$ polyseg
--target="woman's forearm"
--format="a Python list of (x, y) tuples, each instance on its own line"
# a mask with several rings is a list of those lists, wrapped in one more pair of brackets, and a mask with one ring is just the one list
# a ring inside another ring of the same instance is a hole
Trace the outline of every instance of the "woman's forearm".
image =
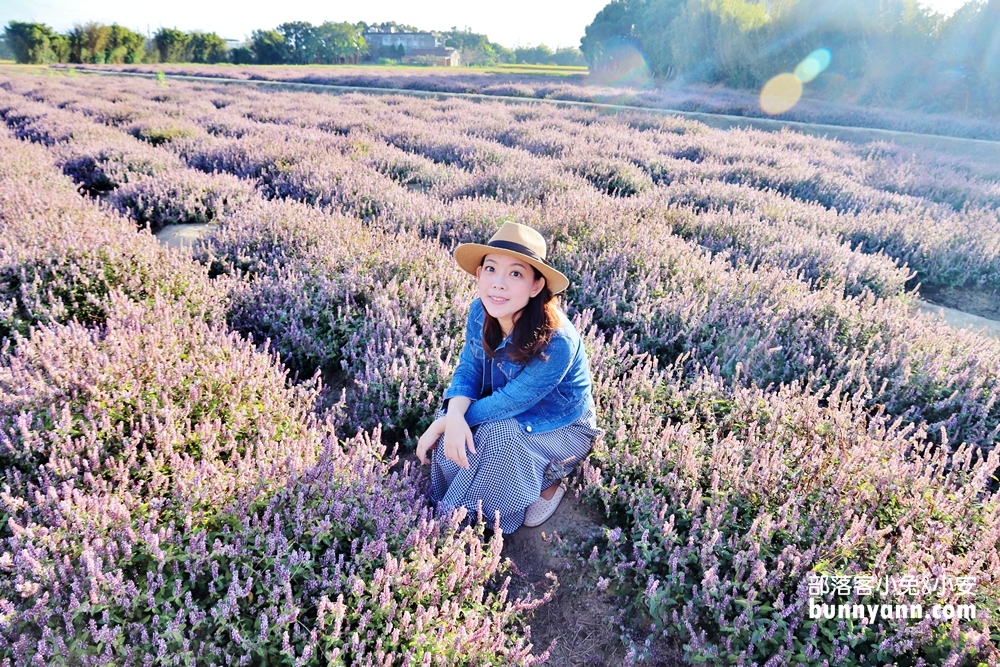
[(447, 417), (449, 418), (460, 417), (464, 420), (464, 416), (469, 407), (473, 403), (471, 398), (463, 396), (454, 396), (448, 400)]

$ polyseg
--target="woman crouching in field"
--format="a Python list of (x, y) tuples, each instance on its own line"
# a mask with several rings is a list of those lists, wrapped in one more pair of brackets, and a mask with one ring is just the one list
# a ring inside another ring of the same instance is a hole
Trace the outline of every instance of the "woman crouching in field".
[(484, 518), (491, 526), (498, 512), (500, 529), (508, 534), (522, 525), (537, 526), (552, 516), (565, 491), (561, 481), (590, 451), (594, 438), (602, 432), (597, 428), (589, 362), (579, 334), (560, 309), (554, 297), (569, 285), (566, 277), (546, 263), (546, 243), (541, 234), (529, 227), (507, 221), (487, 244), (460, 244), (453, 253), (460, 267), (477, 278), (478, 298), (470, 305), (463, 351), (434, 423), (418, 438), (417, 457), (426, 464), (428, 451), (433, 449), (430, 494), (440, 509), (466, 507), (474, 517), (481, 503)]

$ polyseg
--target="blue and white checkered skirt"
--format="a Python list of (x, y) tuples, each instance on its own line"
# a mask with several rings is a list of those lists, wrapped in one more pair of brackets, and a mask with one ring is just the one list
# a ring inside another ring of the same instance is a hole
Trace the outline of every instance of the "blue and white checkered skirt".
[[(522, 525), (527, 507), (539, 499), (541, 491), (571, 472), (590, 451), (594, 441), (602, 432), (596, 425), (596, 415), (589, 409), (580, 419), (565, 427), (541, 434), (526, 433), (516, 420), (508, 419), (482, 423), (471, 428), (477, 453), (467, 452), (469, 469), (461, 468), (444, 456), (442, 435), (438, 440), (432, 454), (430, 496), (441, 512), (464, 506), (472, 517), (476, 516), (481, 501), (483, 517), (488, 527), (493, 528), (496, 512), (500, 514), (500, 528), (505, 533), (511, 533)], [(443, 416), (445, 411), (438, 409), (435, 418)]]

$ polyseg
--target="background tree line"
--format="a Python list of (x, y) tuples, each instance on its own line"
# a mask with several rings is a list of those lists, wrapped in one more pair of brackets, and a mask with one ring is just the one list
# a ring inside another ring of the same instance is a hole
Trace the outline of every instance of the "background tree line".
[(819, 47), (829, 49), (833, 58), (827, 71), (808, 85), (817, 95), (863, 104), (902, 106), (930, 111), (1000, 112), (1000, 0), (972, 0), (947, 19), (912, 0), (613, 0), (598, 13), (581, 40), (581, 49), (592, 70), (613, 73), (633, 68), (639, 52), (655, 76), (689, 82), (717, 83), (739, 88), (757, 88), (777, 73), (790, 72), (808, 54)]
[(228, 57), (226, 41), (215, 33), (185, 32), (172, 28), (160, 28), (151, 39), (117, 24), (107, 25), (95, 22), (74, 26), (68, 33), (58, 33), (45, 24), (11, 21), (4, 29), (3, 47), (17, 62), (36, 64), (53, 63), (126, 64), (148, 62), (182, 62), (211, 63), (224, 62)]
[[(45, 24), (11, 21), (5, 29), (0, 52), (22, 63), (108, 63), (173, 62), (256, 64), (323, 64), (356, 63), (368, 60), (399, 60), (406, 54), (402, 46), (371, 49), (364, 39), (364, 32), (375, 31), (422, 32), (413, 26), (393, 22), (373, 23), (325, 22), (318, 25), (300, 21), (284, 23), (271, 30), (255, 30), (245, 45), (229, 49), (225, 40), (214, 32), (184, 32), (174, 28), (161, 28), (150, 38), (116, 24), (110, 26), (98, 23), (79, 24), (65, 34), (58, 33)], [(449, 31), (435, 32), (443, 46), (461, 50), (463, 63), (473, 65), (494, 65), (499, 63), (586, 64), (577, 48), (560, 49), (554, 52), (544, 45), (512, 50), (489, 40), (487, 35), (453, 27)]]

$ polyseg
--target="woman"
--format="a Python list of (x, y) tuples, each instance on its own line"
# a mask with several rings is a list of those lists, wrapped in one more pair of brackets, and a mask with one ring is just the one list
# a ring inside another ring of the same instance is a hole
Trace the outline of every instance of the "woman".
[(426, 465), (428, 451), (433, 449), (430, 494), (440, 509), (466, 507), (474, 517), (481, 502), (483, 517), (492, 524), (497, 513), (501, 530), (508, 534), (522, 525), (537, 526), (552, 516), (565, 491), (560, 481), (587, 455), (601, 430), (597, 429), (589, 363), (578, 332), (560, 310), (554, 296), (567, 289), (568, 279), (546, 263), (546, 243), (541, 234), (529, 227), (507, 221), (487, 244), (460, 244), (453, 254), (460, 267), (477, 278), (478, 298), (471, 305), (460, 359), (435, 420), (418, 440), (417, 457)]

